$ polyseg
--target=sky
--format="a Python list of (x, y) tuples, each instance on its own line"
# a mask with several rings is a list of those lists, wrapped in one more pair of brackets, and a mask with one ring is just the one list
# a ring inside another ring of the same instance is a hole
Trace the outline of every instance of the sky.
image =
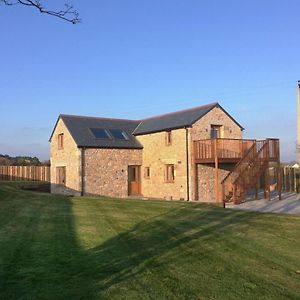
[[(245, 127), (244, 138), (257, 138), (276, 137), (281, 139), (281, 160), (286, 161), (296, 160), (296, 84), (300, 77), (300, 43), (299, 0), (246, 1), (234, 0), (186, 0), (127, 0), (87, 1), (69, 0), (80, 13), (81, 23), (74, 25), (53, 17), (41, 14), (31, 8), (20, 6), (7, 7), (0, 3), (0, 106), (1, 112), (0, 135), (0, 154), (37, 156), (42, 160), (49, 159), (49, 138), (59, 113), (134, 119), (139, 119), (213, 102), (218, 102), (240, 123)], [(49, 8), (61, 8), (65, 1), (45, 0)]]

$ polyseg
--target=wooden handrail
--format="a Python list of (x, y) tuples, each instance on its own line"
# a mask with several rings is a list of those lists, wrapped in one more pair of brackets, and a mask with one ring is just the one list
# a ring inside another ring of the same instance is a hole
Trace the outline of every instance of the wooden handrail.
[[(262, 146), (257, 152), (255, 156), (252, 160), (248, 165), (254, 162), (257, 157), (258, 159), (258, 157), (263, 150), (268, 147), (268, 143), (267, 141), (263, 141), (263, 145)], [(249, 169), (245, 168), (244, 169), (238, 176), (233, 183), (234, 184), (236, 184), (240, 177), (241, 177), (245, 174), (244, 173)]]
[(235, 202), (238, 189), (240, 195), (244, 193), (255, 185), (259, 175), (267, 166), (270, 161), (279, 161), (279, 139), (267, 139), (263, 140), (256, 141), (243, 157), (237, 164), (232, 171), (227, 174), (225, 178), (221, 182), (222, 186), (223, 202), (223, 206), (226, 196), (226, 192), (228, 192), (232, 189), (232, 195)]
[(225, 177), (221, 182), (221, 184), (223, 184), (231, 174), (232, 173), (233, 173), (236, 168), (242, 163), (244, 158), (247, 157), (250, 152), (254, 150), (252, 149), (256, 147), (256, 140), (255, 142), (248, 150), (245, 154), (245, 156), (236, 164), (234, 169), (225, 176)]

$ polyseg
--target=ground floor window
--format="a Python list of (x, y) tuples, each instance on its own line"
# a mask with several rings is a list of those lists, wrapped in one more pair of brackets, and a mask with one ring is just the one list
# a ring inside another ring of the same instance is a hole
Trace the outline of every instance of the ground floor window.
[(174, 182), (175, 180), (175, 169), (174, 164), (168, 164), (166, 165), (165, 166), (165, 182)]
[(66, 167), (57, 167), (56, 170), (56, 183), (60, 185), (66, 185)]
[(150, 167), (145, 167), (145, 178), (148, 179), (150, 178)]

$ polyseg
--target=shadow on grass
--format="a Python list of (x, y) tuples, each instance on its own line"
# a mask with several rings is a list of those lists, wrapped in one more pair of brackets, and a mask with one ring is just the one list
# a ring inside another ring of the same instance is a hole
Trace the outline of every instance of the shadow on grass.
[[(78, 238), (75, 226), (72, 205), (72, 199), (67, 197), (50, 195), (24, 191), (9, 188), (5, 191), (0, 190), (0, 213), (5, 217), (0, 220), (0, 299), (100, 299), (109, 298), (109, 290), (115, 286), (150, 269), (162, 266), (183, 253), (189, 253), (190, 243), (196, 240), (214, 238), (214, 242), (222, 241), (224, 237), (224, 231), (228, 232), (237, 225), (241, 228), (257, 215), (251, 213), (235, 212), (193, 204), (187, 205), (181, 205), (151, 219), (137, 223), (129, 230), (119, 233), (116, 223), (112, 220), (106, 220), (111, 230), (117, 232), (114, 237), (91, 249), (83, 249)], [(158, 288), (160, 284), (159, 277), (157, 283)]]

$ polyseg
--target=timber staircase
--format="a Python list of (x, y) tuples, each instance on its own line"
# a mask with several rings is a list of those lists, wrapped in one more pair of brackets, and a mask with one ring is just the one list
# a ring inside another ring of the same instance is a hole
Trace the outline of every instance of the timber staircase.
[[(279, 140), (275, 139), (265, 139), (267, 140), (254, 141), (253, 145), (251, 146), (235, 166), (233, 170), (221, 181), (223, 203), (232, 202), (235, 204), (239, 204), (245, 197), (248, 191), (255, 189), (257, 194), (260, 179), (263, 175), (268, 174), (269, 162), (275, 162), (279, 161)], [(264, 179), (268, 181), (268, 178)]]

